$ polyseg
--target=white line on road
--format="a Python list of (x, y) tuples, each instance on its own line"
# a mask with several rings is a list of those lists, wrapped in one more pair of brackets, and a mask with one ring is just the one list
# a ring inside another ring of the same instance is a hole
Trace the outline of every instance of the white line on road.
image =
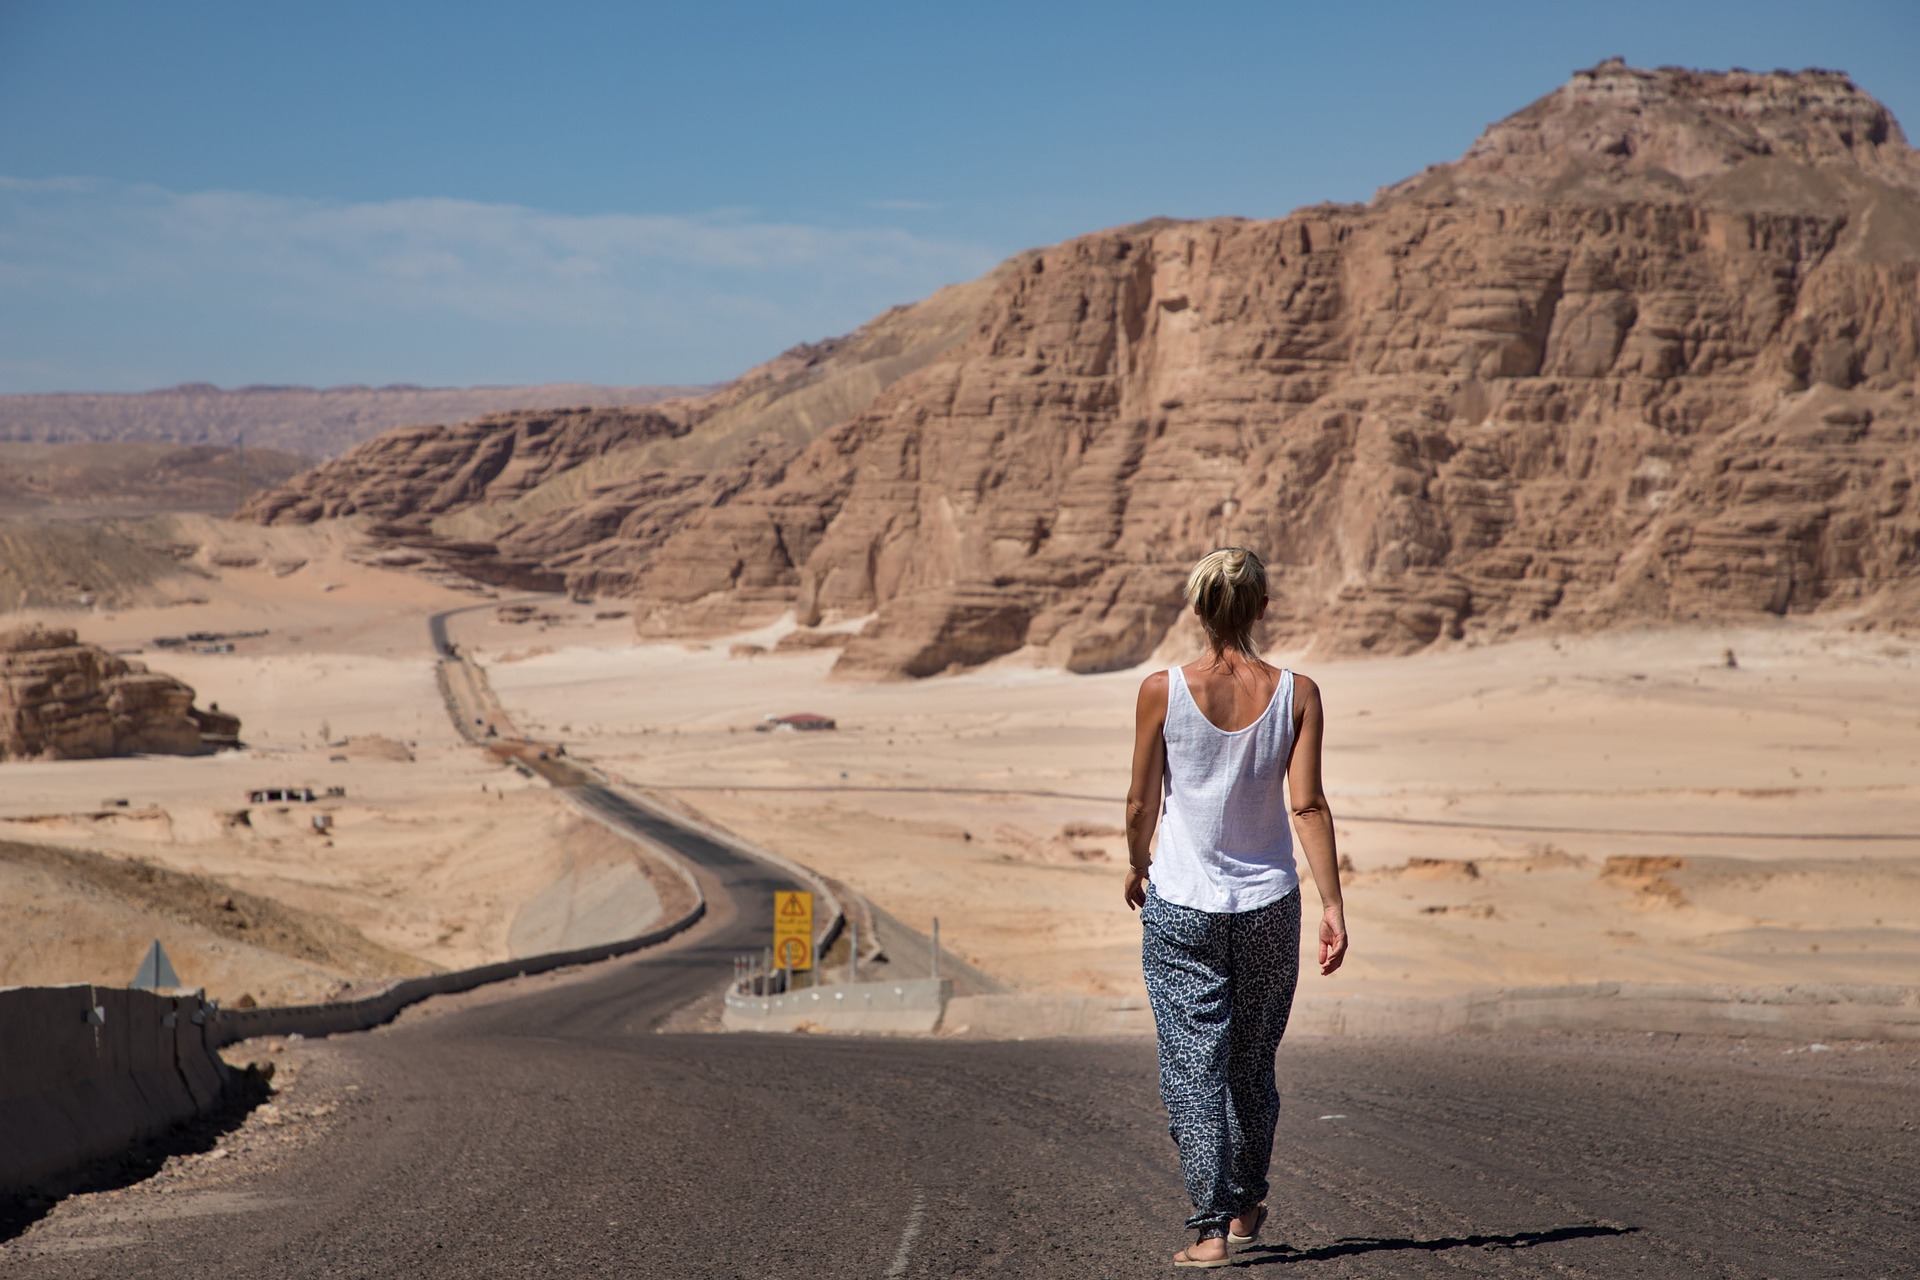
[(922, 1192), (916, 1188), (913, 1201), (896, 1254), (885, 1275), (890, 1279), (904, 1275), (908, 1267), (911, 1247), (919, 1232), (924, 1209), (924, 1197)]

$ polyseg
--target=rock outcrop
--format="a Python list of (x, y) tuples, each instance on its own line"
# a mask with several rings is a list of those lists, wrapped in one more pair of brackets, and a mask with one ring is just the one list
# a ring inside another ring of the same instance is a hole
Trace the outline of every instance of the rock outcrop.
[(75, 632), (31, 626), (0, 633), (0, 759), (72, 759), (143, 753), (198, 755), (239, 742), (240, 720), (230, 714), (193, 707), (194, 690), (178, 680), (78, 641)]
[[(588, 595), (630, 595), (661, 542), (694, 522), (778, 481), (786, 465), (817, 437), (868, 408), (884, 388), (951, 353), (971, 332), (979, 310), (1008, 266), (980, 280), (950, 287), (917, 304), (893, 308), (852, 335), (793, 348), (709, 395), (670, 401), (644, 411), (571, 411), (496, 415), (457, 426), (410, 427), (389, 433), (248, 503), (239, 518), (264, 523), (304, 523), (340, 516), (370, 516), (377, 562), (452, 571), (493, 583), (531, 590), (567, 589)], [(717, 585), (703, 566), (681, 565), (679, 595)], [(752, 575), (721, 581), (733, 589), (752, 590)]]
[[(877, 615), (841, 654), (842, 670), (919, 676), (1029, 648), (1075, 671), (1113, 669), (1148, 658), (1177, 621), (1182, 569), (1210, 546), (1242, 542), (1266, 553), (1277, 583), (1267, 640), (1343, 652), (1391, 652), (1533, 629), (1845, 609), (1864, 623), (1914, 621), (1920, 604), (1920, 162), (1887, 110), (1838, 73), (1640, 71), (1613, 61), (1487, 130), (1464, 157), (1384, 190), (1367, 206), (1317, 206), (1275, 221), (1156, 222), (1094, 234), (1013, 260), (983, 283), (963, 338), (812, 438), (737, 435), (697, 464), (638, 471), (535, 510), (529, 496), (489, 530), (493, 543), (592, 593), (631, 595), (644, 633), (713, 633), (795, 609), (804, 624)], [(442, 518), (476, 521), (498, 504)]]
[(425, 425), (394, 430), (300, 476), (297, 483), (259, 494), (242, 509), (241, 518), (266, 523), (307, 523), (318, 519), (362, 514), (390, 521), (419, 520), (480, 503), (512, 501), (548, 478), (620, 448), (685, 430), (672, 418), (650, 409), (573, 409), (500, 413), (453, 426)]

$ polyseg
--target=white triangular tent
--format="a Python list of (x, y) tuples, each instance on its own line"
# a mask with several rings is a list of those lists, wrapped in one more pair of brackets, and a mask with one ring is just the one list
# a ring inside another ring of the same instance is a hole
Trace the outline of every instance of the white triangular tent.
[(140, 990), (155, 990), (177, 988), (182, 985), (160, 941), (155, 939), (131, 984), (132, 988)]

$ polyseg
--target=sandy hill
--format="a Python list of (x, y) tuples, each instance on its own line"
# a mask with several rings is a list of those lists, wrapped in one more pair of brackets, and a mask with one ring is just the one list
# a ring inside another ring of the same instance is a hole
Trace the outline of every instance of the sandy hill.
[(382, 517), (381, 531), (497, 577), (636, 598), (641, 628), (656, 635), (733, 629), (794, 609), (804, 626), (877, 614), (840, 657), (842, 670), (922, 676), (1028, 647), (1076, 671), (1110, 670), (1146, 659), (1175, 623), (1180, 570), (1208, 546), (1240, 541), (1265, 551), (1278, 577), (1269, 638), (1339, 651), (1404, 652), (1447, 640), (1650, 621), (1846, 610), (1865, 624), (1920, 617), (1920, 405), (1920, 161), (1888, 111), (1840, 73), (1643, 71), (1611, 60), (1486, 130), (1464, 156), (1381, 191), (1368, 205), (1311, 207), (1279, 220), (1159, 221), (1093, 234), (1012, 260), (984, 279), (888, 314), (842, 342), (797, 350), (710, 397), (638, 413), (510, 418), (387, 437), (254, 500), (249, 515), (268, 523), (358, 513)]
[(332, 456), (392, 428), (408, 424), (458, 420), (501, 411), (571, 405), (608, 406), (643, 405), (704, 390), (696, 387), (605, 387), (571, 383), (513, 387), (433, 388), (410, 386), (320, 388), (268, 386), (227, 389), (198, 383), (133, 394), (83, 393), (0, 395), (0, 441), (63, 443), (136, 440), (231, 445), (243, 439), (250, 448), (273, 449), (314, 459)]

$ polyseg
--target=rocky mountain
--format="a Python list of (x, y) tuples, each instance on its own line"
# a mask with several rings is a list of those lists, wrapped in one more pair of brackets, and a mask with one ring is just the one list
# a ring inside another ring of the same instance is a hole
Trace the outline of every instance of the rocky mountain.
[(146, 441), (228, 446), (243, 442), (250, 448), (278, 450), (310, 459), (330, 457), (390, 429), (409, 424), (456, 421), (498, 412), (575, 405), (633, 407), (704, 391), (698, 387), (602, 387), (576, 383), (472, 388), (263, 386), (223, 389), (206, 383), (191, 383), (159, 390), (131, 394), (77, 393), (0, 395), (0, 441), (59, 443)]
[(200, 754), (237, 743), (241, 722), (231, 714), (194, 708), (194, 690), (178, 680), (79, 642), (75, 632), (31, 626), (0, 633), (0, 759), (73, 759), (141, 753)]
[(121, 517), (184, 511), (229, 515), (253, 492), (280, 485), (311, 466), (310, 460), (272, 450), (214, 445), (182, 445), (150, 441), (118, 441), (110, 443), (43, 444), (0, 441), (0, 519), (52, 520), (107, 516)]
[[(1464, 156), (1381, 191), (1368, 205), (1311, 207), (1279, 220), (1161, 221), (1097, 233), (1018, 258), (945, 300), (951, 314), (923, 360), (781, 434), (756, 417), (855, 367), (875, 325), (835, 348), (797, 351), (706, 402), (660, 407), (666, 427), (497, 498), (468, 484), (434, 516), (432, 536), (539, 569), (581, 592), (633, 596), (644, 633), (715, 633), (795, 609), (803, 625), (874, 615), (840, 658), (846, 671), (922, 676), (1028, 647), (1073, 670), (1107, 670), (1145, 660), (1176, 625), (1183, 568), (1212, 545), (1243, 542), (1266, 553), (1276, 578), (1268, 641), (1385, 653), (1537, 629), (1843, 609), (1866, 625), (1920, 619), (1920, 161), (1885, 108), (1838, 73), (1646, 71), (1605, 62), (1486, 131)], [(316, 472), (250, 509), (261, 519), (312, 518), (342, 492)], [(451, 457), (408, 484), (439, 495), (464, 464)], [(730, 431), (709, 431), (727, 397), (754, 406)]]
[(407, 547), (430, 565), (521, 588), (629, 596), (639, 589), (638, 577), (666, 539), (740, 496), (777, 482), (787, 465), (816, 438), (867, 409), (885, 387), (950, 354), (970, 333), (980, 306), (1008, 267), (981, 280), (945, 289), (916, 305), (893, 308), (850, 336), (793, 348), (715, 392), (635, 410), (570, 410), (501, 414), (462, 424), (400, 429), (249, 501), (240, 518), (267, 523), (301, 523), (341, 516), (372, 516), (375, 540)]

